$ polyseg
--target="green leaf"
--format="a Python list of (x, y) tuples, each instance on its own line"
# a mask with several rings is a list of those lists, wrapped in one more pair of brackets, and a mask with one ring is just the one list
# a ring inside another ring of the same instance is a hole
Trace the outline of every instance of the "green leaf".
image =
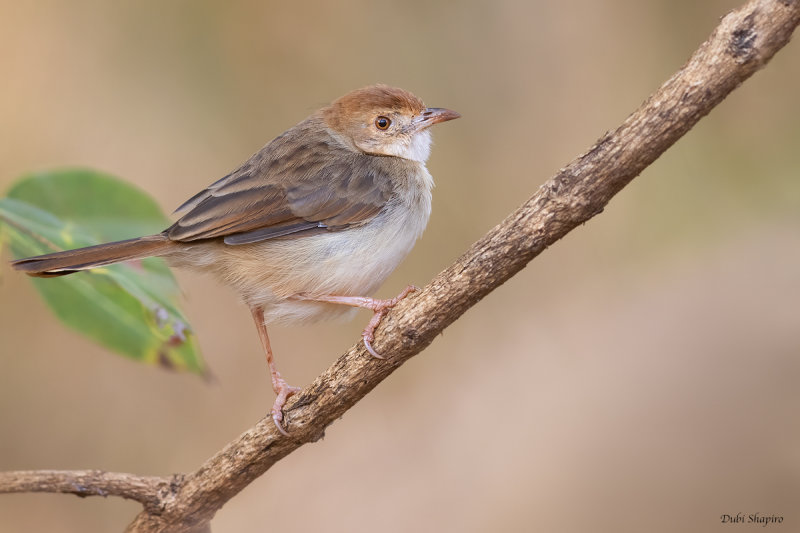
[[(140, 361), (201, 373), (205, 371), (196, 340), (178, 303), (180, 293), (175, 279), (164, 261), (155, 257), (55, 278), (31, 278), (44, 300), (62, 322), (112, 350)], [(154, 201), (142, 191), (114, 177), (91, 170), (71, 169), (39, 173), (24, 177), (13, 185), (5, 198), (0, 198), (0, 246), (7, 244), (15, 258), (25, 257), (161, 232), (169, 223)]]

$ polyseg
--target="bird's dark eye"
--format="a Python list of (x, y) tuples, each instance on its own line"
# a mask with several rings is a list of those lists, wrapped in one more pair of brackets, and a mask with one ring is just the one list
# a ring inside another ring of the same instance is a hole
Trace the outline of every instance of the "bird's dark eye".
[(380, 130), (387, 130), (391, 124), (391, 120), (388, 118), (384, 116), (380, 116), (376, 118), (375, 122), (375, 126)]

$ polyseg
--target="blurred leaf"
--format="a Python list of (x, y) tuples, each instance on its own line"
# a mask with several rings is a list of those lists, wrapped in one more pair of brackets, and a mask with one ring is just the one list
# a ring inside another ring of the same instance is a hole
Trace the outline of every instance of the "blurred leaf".
[[(179, 290), (175, 279), (163, 259), (149, 258), (52, 279), (30, 278), (55, 314), (66, 324), (114, 351), (143, 362), (202, 373), (204, 369), (195, 337), (191, 335), (187, 320), (177, 304)], [(0, 246), (7, 243), (15, 259), (160, 232), (169, 222), (152, 199), (140, 190), (113, 177), (93, 171), (79, 169), (39, 173), (24, 177), (12, 186), (6, 198), (0, 198)]]

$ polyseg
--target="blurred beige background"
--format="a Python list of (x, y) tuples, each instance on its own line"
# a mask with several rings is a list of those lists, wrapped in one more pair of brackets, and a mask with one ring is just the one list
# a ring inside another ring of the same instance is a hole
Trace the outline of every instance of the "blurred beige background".
[[(781, 514), (786, 520), (769, 531), (796, 531), (800, 520), (800, 311), (800, 105), (800, 43), (797, 39), (610, 203), (607, 211), (550, 249), (518, 276), (487, 298), (328, 430), (325, 440), (295, 452), (224, 507), (212, 523), (214, 532), (367, 531), (730, 531), (720, 514)], [(115, 173), (153, 194), (167, 212), (320, 106), (354, 88), (379, 81), (408, 88), (433, 105), (458, 109), (464, 118), (437, 128), (430, 168), (437, 181), (429, 230), (378, 295), (391, 296), (408, 283), (424, 284), (535, 190), (539, 184), (619, 122), (680, 65), (738, 0), (685, 1), (469, 2), (115, 2), (1, 1), (0, 16), (0, 191), (25, 172), (67, 165), (87, 166)], [(191, 470), (265, 414), (274, 397), (250, 315), (233, 294), (204, 276), (179, 273), (189, 315), (218, 384), (134, 364), (93, 344), (55, 322), (27, 280), (4, 265), (0, 277), (0, 469), (94, 468), (159, 475)], [(0, 532), (120, 532), (140, 508), (132, 502), (58, 495), (0, 495)], [(307, 384), (355, 340), (369, 315), (363, 312), (353, 323), (271, 329), (282, 374), (293, 384)]]

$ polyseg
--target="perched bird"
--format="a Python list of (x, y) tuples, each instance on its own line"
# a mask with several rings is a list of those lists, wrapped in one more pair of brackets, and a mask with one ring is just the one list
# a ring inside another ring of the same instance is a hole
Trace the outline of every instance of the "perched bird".
[(265, 324), (302, 323), (341, 315), (358, 306), (375, 312), (362, 335), (367, 350), (375, 357), (381, 357), (372, 347), (373, 333), (385, 312), (414, 289), (410, 286), (395, 298), (384, 300), (369, 298), (409, 252), (427, 224), (431, 208), (432, 178), (425, 165), (431, 146), (430, 126), (460, 117), (459, 113), (443, 108), (427, 108), (419, 98), (404, 90), (377, 84), (350, 92), (272, 140), (235, 170), (189, 199), (176, 212), (181, 218), (159, 234), (13, 261), (13, 267), (35, 277), (59, 276), (129, 260), (160, 255), (171, 265), (211, 272), (224, 283), (234, 287), (251, 310), (267, 359), (276, 396), (271, 413), (276, 426), (284, 435), (282, 408), (288, 397), (301, 389), (289, 386), (276, 368)]

